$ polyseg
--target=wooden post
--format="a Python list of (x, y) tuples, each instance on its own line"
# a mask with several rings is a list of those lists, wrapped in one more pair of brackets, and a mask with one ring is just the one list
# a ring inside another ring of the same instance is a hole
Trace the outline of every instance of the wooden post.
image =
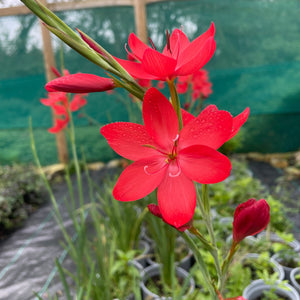
[(135, 23), (136, 33), (139, 38), (145, 43), (148, 43), (147, 23), (146, 8), (146, 4), (145, 0), (134, 0), (134, 7)]
[[(56, 77), (51, 70), (51, 67), (55, 67), (55, 59), (51, 41), (51, 38), (49, 30), (43, 25), (41, 21), (40, 20), (41, 29), (43, 44), (43, 52), (45, 69), (47, 82), (52, 80), (56, 78)], [(56, 142), (59, 162), (65, 164), (69, 161), (68, 149), (65, 134), (63, 130), (55, 134), (56, 138)], [(56, 116), (53, 110), (52, 109), (53, 125), (55, 122)], [(47, 5), (47, 0), (42, 0), (41, 2), (45, 5)]]

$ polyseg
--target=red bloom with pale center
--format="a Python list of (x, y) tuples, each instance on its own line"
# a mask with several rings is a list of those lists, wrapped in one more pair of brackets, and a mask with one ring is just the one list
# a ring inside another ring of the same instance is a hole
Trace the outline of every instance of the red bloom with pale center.
[(183, 110), (183, 122), (184, 126), (180, 132), (177, 115), (168, 99), (155, 88), (150, 88), (145, 95), (143, 103), (143, 117), (145, 125), (123, 122), (112, 123), (102, 127), (101, 132), (107, 140), (110, 146), (120, 155), (135, 162), (123, 171), (114, 188), (113, 195), (118, 201), (133, 201), (143, 198), (157, 188), (157, 200), (163, 219), (168, 223), (177, 228), (189, 222), (193, 216), (196, 203), (196, 193), (193, 181), (205, 184), (217, 183), (228, 177), (231, 169), (231, 164), (228, 158), (216, 150), (229, 139), (236, 134), (241, 126), (246, 120), (249, 113), (248, 109), (234, 119), (229, 112), (219, 110), (213, 105), (208, 106), (197, 118)]
[(182, 76), (191, 74), (202, 68), (211, 58), (215, 51), (216, 46), (214, 38), (215, 30), (213, 22), (209, 29), (204, 33), (191, 42), (182, 31), (183, 30), (175, 29), (170, 36), (167, 33), (167, 44), (162, 53), (161, 53), (145, 44), (133, 33), (130, 34), (128, 42), (130, 48), (132, 52), (131, 55), (139, 62), (135, 62), (131, 60), (116, 59), (134, 78), (169, 81), (178, 76)]
[(250, 235), (254, 235), (260, 232), (265, 229), (268, 224), (270, 220), (269, 206), (265, 199), (261, 199), (257, 201), (254, 199), (249, 199), (249, 200), (239, 205), (238, 206), (235, 211), (233, 225), (233, 241), (237, 243), (241, 241), (246, 237)]

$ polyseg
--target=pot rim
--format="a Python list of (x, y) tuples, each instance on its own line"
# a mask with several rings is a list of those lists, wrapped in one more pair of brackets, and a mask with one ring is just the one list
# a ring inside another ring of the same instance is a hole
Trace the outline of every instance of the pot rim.
[[(160, 264), (155, 263), (155, 264), (149, 266), (144, 269), (141, 273), (140, 287), (141, 287), (143, 293), (147, 293), (148, 295), (154, 299), (168, 300), (172, 300), (172, 298), (170, 297), (160, 297), (159, 295), (155, 294), (148, 289), (145, 284), (148, 278), (154, 275), (156, 275), (160, 273)], [(195, 282), (193, 278), (190, 274), (180, 267), (176, 266), (175, 268), (177, 276), (183, 276), (181, 277), (185, 278), (189, 277), (190, 288), (189, 289), (185, 295), (184, 298), (194, 292), (195, 286)], [(149, 275), (148, 273), (154, 273)]]

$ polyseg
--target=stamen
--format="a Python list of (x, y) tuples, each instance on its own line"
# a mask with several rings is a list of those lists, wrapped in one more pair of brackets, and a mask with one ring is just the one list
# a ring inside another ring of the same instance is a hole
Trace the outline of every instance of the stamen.
[(149, 144), (145, 144), (141, 146), (143, 147), (147, 147), (155, 150), (164, 155), (168, 155), (168, 154), (164, 152), (159, 149), (158, 149), (154, 146)]
[(142, 147), (146, 147), (151, 148), (157, 150), (155, 146), (149, 144), (146, 144), (142, 145)]
[(152, 40), (150, 39), (152, 38), (148, 38), (151, 44), (153, 49), (156, 50), (156, 48)]
[(168, 30), (166, 31), (167, 39), (167, 47), (168, 51), (172, 54), (170, 42), (170, 35)]
[(179, 138), (179, 134), (177, 134), (175, 138), (174, 140), (173, 138), (173, 142), (176, 142)]

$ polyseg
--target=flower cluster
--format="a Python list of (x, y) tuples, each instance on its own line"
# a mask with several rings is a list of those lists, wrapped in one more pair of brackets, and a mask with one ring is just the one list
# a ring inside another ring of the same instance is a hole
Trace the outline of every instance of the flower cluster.
[[(49, 131), (55, 133), (67, 126), (70, 113), (87, 104), (83, 93), (110, 91), (117, 87), (125, 88), (143, 102), (142, 107), (143, 125), (130, 122), (118, 122), (105, 125), (101, 129), (101, 133), (115, 152), (121, 156), (134, 162), (124, 169), (113, 190), (113, 195), (116, 200), (127, 202), (138, 200), (157, 190), (157, 204), (153, 203), (147, 206), (150, 212), (178, 230), (182, 231), (188, 230), (197, 236), (204, 245), (210, 251), (215, 262), (219, 282), (217, 288), (204, 271), (203, 274), (212, 294), (223, 300), (222, 295), (228, 267), (241, 241), (248, 235), (254, 235), (266, 228), (270, 219), (269, 206), (264, 199), (259, 200), (251, 199), (239, 205), (234, 213), (232, 247), (221, 268), (218, 254), (209, 213), (208, 193), (205, 193), (206, 185), (221, 182), (229, 176), (231, 171), (231, 161), (218, 150), (223, 144), (235, 136), (248, 118), (249, 108), (234, 117), (227, 111), (218, 109), (215, 105), (208, 105), (195, 116), (181, 108), (178, 93), (185, 93), (191, 89), (191, 101), (206, 99), (212, 92), (212, 85), (209, 80), (207, 71), (201, 69), (213, 56), (216, 46), (214, 38), (215, 28), (213, 22), (208, 30), (191, 42), (182, 30), (176, 29), (170, 35), (167, 31), (167, 42), (162, 52), (157, 51), (153, 43), (151, 48), (140, 40), (134, 33), (130, 34), (128, 42), (130, 50), (127, 60), (113, 57), (79, 30), (80, 35), (99, 60), (115, 75), (119, 75), (120, 79), (113, 77), (105, 78), (91, 74), (68, 74), (57, 78), (46, 85), (49, 97), (40, 101), (45, 105), (51, 106), (57, 115), (62, 116)], [(203, 198), (199, 199), (199, 206), (207, 227), (211, 241), (206, 240), (193, 226), (193, 218), (197, 201), (196, 183), (203, 184), (202, 194)], [(152, 86), (152, 80), (159, 80), (159, 87), (166, 81), (170, 91), (170, 100)], [(70, 103), (67, 93), (77, 93)], [(245, 300), (242, 296), (226, 299), (228, 300)]]
[(88, 103), (84, 97), (87, 95), (79, 94), (75, 94), (71, 102), (69, 102), (69, 97), (67, 93), (63, 92), (49, 92), (48, 97), (40, 100), (43, 105), (50, 106), (54, 111), (55, 115), (61, 118), (56, 117), (54, 126), (47, 130), (51, 133), (57, 133), (66, 127), (69, 122), (69, 113), (74, 112), (78, 110), (82, 107)]
[(176, 86), (177, 88), (177, 92), (180, 94), (185, 94), (190, 89), (192, 92), (191, 97), (193, 102), (200, 98), (202, 99), (206, 99), (211, 93), (212, 95), (212, 85), (208, 77), (208, 73), (205, 69), (201, 69), (190, 75), (182, 76), (178, 77)]

